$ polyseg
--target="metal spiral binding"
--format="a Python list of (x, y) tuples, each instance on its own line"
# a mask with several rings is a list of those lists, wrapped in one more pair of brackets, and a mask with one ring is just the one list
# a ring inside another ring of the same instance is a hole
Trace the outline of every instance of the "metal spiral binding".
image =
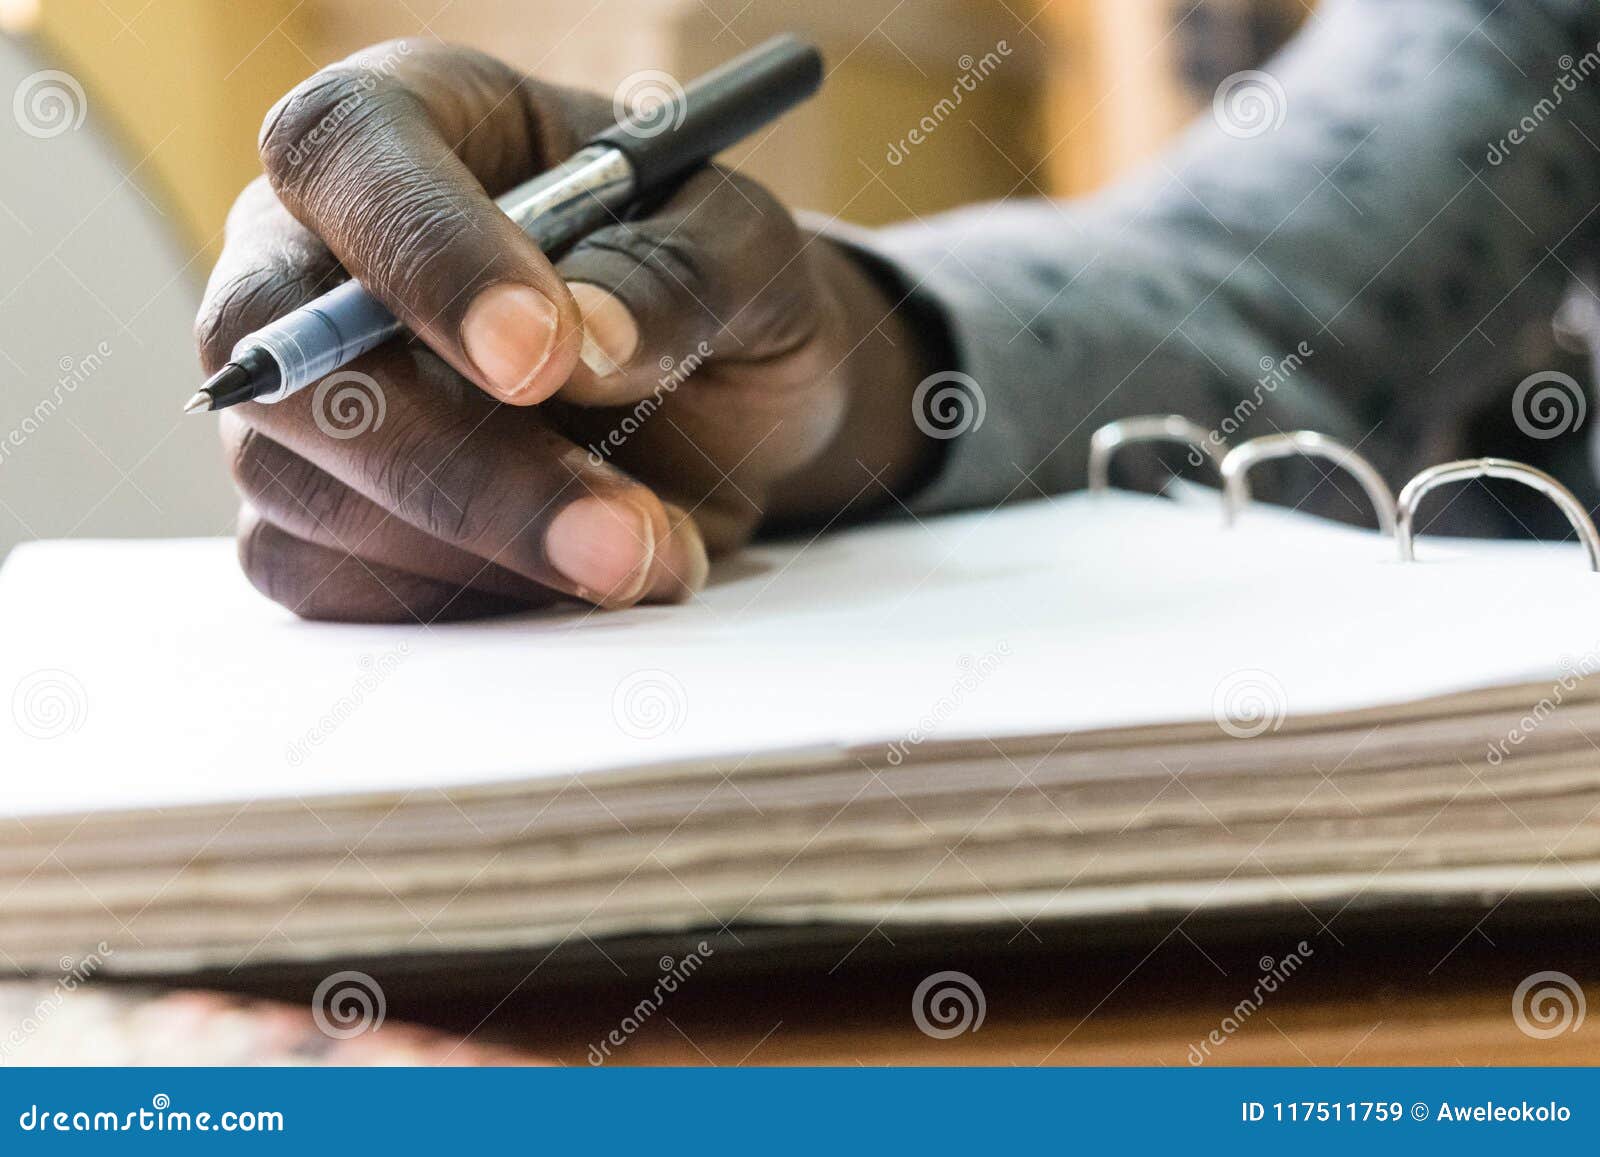
[(1143, 442), (1171, 442), (1185, 444), (1201, 451), (1220, 471), (1226, 447), (1224, 443), (1214, 439), (1211, 432), (1178, 415), (1148, 415), (1113, 421), (1098, 428), (1091, 437), (1088, 458), (1087, 487), (1092, 493), (1108, 490), (1111, 458), (1116, 450), (1125, 445)]
[(1495, 458), (1481, 458), (1448, 462), (1421, 471), (1406, 484), (1399, 495), (1396, 539), (1400, 561), (1414, 562), (1414, 521), (1417, 508), (1422, 498), (1433, 489), (1450, 483), (1487, 477), (1520, 482), (1550, 498), (1567, 518), (1585, 549), (1591, 571), (1600, 572), (1600, 534), (1582, 504), (1571, 491), (1550, 475), (1536, 468), (1510, 460)]
[(1386, 534), (1393, 534), (1396, 527), (1396, 499), (1378, 471), (1355, 450), (1336, 440), (1312, 431), (1296, 431), (1260, 437), (1239, 445), (1226, 455), (1221, 465), (1224, 487), (1223, 501), (1224, 525), (1232, 526), (1238, 513), (1249, 501), (1246, 477), (1249, 470), (1260, 462), (1296, 456), (1323, 458), (1343, 468), (1359, 482), (1374, 507), (1380, 530)]

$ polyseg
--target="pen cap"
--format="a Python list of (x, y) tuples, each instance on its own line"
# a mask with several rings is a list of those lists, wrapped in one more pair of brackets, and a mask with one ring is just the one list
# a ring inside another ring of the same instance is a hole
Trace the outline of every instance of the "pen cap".
[(822, 80), (822, 58), (815, 47), (787, 34), (767, 41), (693, 81), (685, 90), (670, 92), (665, 99), (642, 109), (598, 135), (589, 143), (610, 146), (624, 153), (633, 167), (641, 192), (657, 188), (683, 175), (784, 113), (815, 92)]

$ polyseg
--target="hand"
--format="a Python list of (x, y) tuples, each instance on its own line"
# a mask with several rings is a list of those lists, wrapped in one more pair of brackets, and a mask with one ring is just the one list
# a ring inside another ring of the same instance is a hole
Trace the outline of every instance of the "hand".
[(383, 348), (278, 405), (244, 404), (223, 415), (222, 431), (243, 506), (240, 559), (257, 588), (305, 617), (373, 621), (458, 618), (576, 598), (606, 607), (689, 598), (705, 581), (707, 556), (735, 548), (766, 520), (822, 520), (881, 501), (923, 467), (928, 448), (912, 421), (910, 394), (922, 372), (913, 336), (901, 328), (888, 295), (836, 244), (801, 230), (787, 211), (757, 184), (713, 166), (693, 176), (644, 218), (609, 225), (562, 255), (544, 255), (492, 205), (492, 198), (565, 157), (613, 118), (609, 100), (540, 84), (473, 50), (398, 41), (321, 71), (270, 111), (260, 137), (266, 173), (238, 199), (196, 325), (202, 364), (213, 373), (240, 337), (336, 284), (343, 270), (363, 281), (421, 340)]

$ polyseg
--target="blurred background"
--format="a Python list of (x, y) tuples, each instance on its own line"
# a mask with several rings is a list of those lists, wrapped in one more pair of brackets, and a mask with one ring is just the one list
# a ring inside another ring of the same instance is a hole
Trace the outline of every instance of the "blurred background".
[[(822, 45), (831, 71), (823, 94), (734, 160), (793, 204), (870, 226), (980, 199), (1085, 193), (1139, 163), (1205, 105), (1223, 77), (1264, 60), (1309, 12), (1302, 0), (516, 0), (0, 0), (0, 96), (11, 95), (11, 116), (0, 116), (0, 558), (15, 544), (34, 537), (225, 534), (235, 513), (210, 421), (181, 420), (177, 409), (200, 379), (189, 338), (194, 310), (232, 199), (259, 170), (254, 141), (264, 113), (285, 90), (318, 68), (377, 40), (417, 35), (476, 45), (545, 78), (610, 94), (630, 75), (655, 68), (685, 79), (781, 30), (797, 31)], [(921, 143), (907, 143), (907, 131), (959, 87), (963, 96)]]

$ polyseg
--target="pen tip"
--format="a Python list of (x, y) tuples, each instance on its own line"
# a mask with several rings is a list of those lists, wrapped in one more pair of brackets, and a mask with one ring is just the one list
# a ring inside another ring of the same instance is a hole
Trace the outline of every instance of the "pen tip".
[[(271, 359), (252, 350), (240, 361), (230, 361), (203, 383), (199, 392), (192, 397), (184, 409), (189, 413), (221, 410), (257, 397), (262, 391), (263, 385), (275, 385), (277, 366)], [(271, 377), (264, 377), (259, 366), (250, 365), (251, 359), (264, 362), (272, 371)]]

